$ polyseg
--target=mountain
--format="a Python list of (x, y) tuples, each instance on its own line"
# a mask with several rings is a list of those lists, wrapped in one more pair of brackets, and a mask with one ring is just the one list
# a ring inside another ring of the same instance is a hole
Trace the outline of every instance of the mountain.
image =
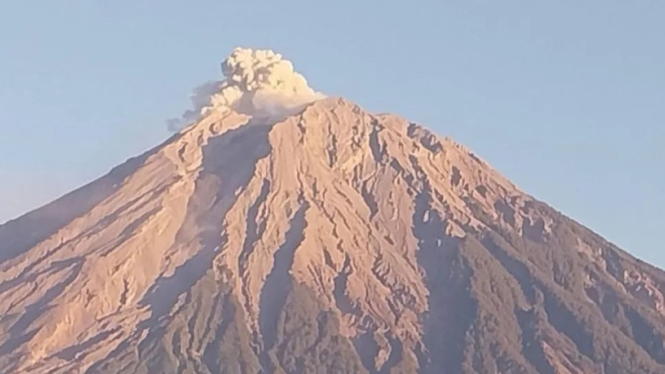
[(633, 257), (581, 225), (519, 189), (464, 146), (395, 115), (369, 113), (343, 98), (315, 98), (259, 114), (226, 104), (227, 110), (204, 110), (202, 116), (161, 145), (121, 165), (103, 177), (43, 207), (0, 226), (0, 373), (109, 373), (135, 374), (170, 373), (397, 373), (612, 374), (665, 372), (665, 272)]

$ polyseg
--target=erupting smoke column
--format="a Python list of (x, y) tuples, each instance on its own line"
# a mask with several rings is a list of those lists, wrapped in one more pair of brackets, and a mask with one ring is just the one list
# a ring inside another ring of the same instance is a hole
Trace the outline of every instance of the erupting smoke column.
[(211, 106), (211, 97), (219, 92), (221, 84), (219, 81), (209, 81), (195, 88), (190, 95), (190, 99), (195, 109), (188, 110), (183, 113), (181, 117), (170, 119), (166, 121), (168, 131), (176, 132), (193, 122), (199, 120), (204, 110)]
[(293, 64), (287, 60), (283, 59), (281, 55), (269, 50), (256, 50), (236, 48), (222, 64), (222, 72), (226, 79), (220, 82), (210, 82), (198, 87), (191, 96), (194, 109), (186, 112), (181, 118), (167, 121), (170, 130), (176, 130), (196, 120), (201, 116), (213, 111), (225, 112), (231, 110), (247, 115), (261, 117), (283, 117), (298, 111), (306, 104), (325, 98), (323, 94), (316, 92), (308, 86), (306, 79), (294, 70)]

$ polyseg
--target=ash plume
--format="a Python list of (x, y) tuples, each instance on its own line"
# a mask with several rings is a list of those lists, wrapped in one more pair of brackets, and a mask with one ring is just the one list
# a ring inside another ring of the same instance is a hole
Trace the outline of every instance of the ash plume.
[(195, 87), (190, 95), (190, 100), (193, 106), (193, 109), (187, 110), (179, 117), (170, 119), (166, 121), (167, 127), (170, 132), (176, 132), (185, 127), (189, 124), (198, 120), (201, 116), (204, 109), (210, 107), (210, 100), (212, 96), (219, 92), (222, 82), (218, 81), (210, 81)]
[(274, 51), (268, 50), (256, 50), (237, 47), (221, 65), (221, 70), (225, 79), (205, 83), (196, 88), (190, 96), (194, 108), (187, 111), (180, 117), (168, 120), (166, 125), (170, 131), (177, 131), (213, 111), (222, 112), (233, 111), (250, 116), (276, 118), (287, 116), (296, 112), (309, 103), (325, 98), (325, 95), (313, 90), (302, 75), (295, 71), (293, 64)]

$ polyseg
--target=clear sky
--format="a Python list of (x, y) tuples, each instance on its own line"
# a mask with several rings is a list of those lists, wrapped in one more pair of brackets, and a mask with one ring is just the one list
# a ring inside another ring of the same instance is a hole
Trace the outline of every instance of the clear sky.
[(288, 1), (158, 0), (74, 1), (34, 0), (7, 2), (0, 13), (0, 222), (21, 214), (107, 172), (112, 167), (162, 141), (169, 135), (163, 122), (187, 109), (190, 89), (207, 80), (220, 78), (219, 64), (235, 46), (272, 48), (289, 58), (315, 89), (331, 95), (344, 96), (373, 111), (395, 112), (464, 143), (525, 190), (640, 257), (665, 267), (665, 0), (460, 1), (427, 0), (399, 1)]

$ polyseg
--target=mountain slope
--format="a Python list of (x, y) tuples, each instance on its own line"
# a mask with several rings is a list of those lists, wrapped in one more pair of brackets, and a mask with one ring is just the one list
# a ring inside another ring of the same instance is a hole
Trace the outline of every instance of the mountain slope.
[(665, 369), (664, 272), (637, 260), (575, 222), (523, 192), (464, 147), (394, 115), (372, 115), (342, 99), (328, 97), (278, 121), (231, 112), (213, 112), (158, 147), (54, 203), (0, 227), (0, 372), (13, 373), (662, 373)]

